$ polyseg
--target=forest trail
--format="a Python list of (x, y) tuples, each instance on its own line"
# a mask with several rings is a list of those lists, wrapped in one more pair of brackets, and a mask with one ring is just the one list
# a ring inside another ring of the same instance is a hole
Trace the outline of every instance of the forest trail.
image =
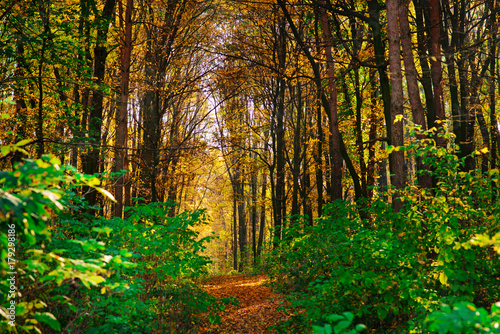
[(249, 276), (245, 274), (233, 275), (214, 276), (204, 285), (204, 289), (216, 298), (225, 298), (234, 297), (239, 301), (239, 306), (228, 305), (225, 311), (218, 314), (221, 316), (221, 324), (214, 325), (209, 328), (204, 329), (202, 333), (219, 333), (223, 334), (240, 333), (256, 334), (265, 333), (273, 333), (267, 328), (271, 326), (288, 319), (287, 315), (282, 311), (277, 310), (283, 301), (278, 294), (272, 292), (269, 287), (264, 285), (268, 280), (267, 275), (261, 275)]

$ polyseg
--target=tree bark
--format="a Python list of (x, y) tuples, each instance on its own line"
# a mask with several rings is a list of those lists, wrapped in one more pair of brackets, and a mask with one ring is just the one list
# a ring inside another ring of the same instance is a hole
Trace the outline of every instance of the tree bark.
[[(426, 131), (425, 112), (420, 97), (420, 92), (417, 79), (417, 72), (414, 61), (408, 16), (409, 15), (406, 0), (400, 0), (398, 14), (400, 27), (401, 43), (404, 57), (403, 57), (405, 68), (405, 74), (407, 85), (408, 95), (410, 102), (414, 123), (420, 127), (422, 131)], [(418, 174), (417, 178), (420, 186), (427, 189), (432, 188), (432, 179), (429, 173), (427, 173), (428, 169), (423, 163), (421, 157), (417, 157), (416, 161), (417, 165)], [(417, 138), (424, 139), (424, 136), (417, 134)]]
[[(399, 147), (404, 145), (403, 128), (403, 93), (400, 50), (399, 28), (398, 15), (399, 11), (398, 0), (389, 0), (386, 2), (387, 8), (387, 19), (389, 50), (389, 59), (391, 75), (390, 74), (391, 88), (391, 145), (395, 147)], [(401, 189), (405, 186), (404, 151), (400, 149), (391, 151), (389, 158), (391, 174), (391, 183), (397, 191)], [(402, 203), (398, 198), (398, 192), (393, 197), (393, 210), (400, 211), (402, 207)]]
[(391, 90), (389, 80), (387, 73), (387, 63), (385, 57), (385, 51), (386, 49), (382, 39), (382, 31), (380, 21), (380, 16), (381, 6), (378, 2), (378, 0), (368, 0), (369, 16), (369, 25), (371, 29), (375, 56), (375, 60), (379, 75), (380, 87), (384, 109), (384, 113), (388, 140), (390, 145), (392, 127), (390, 111), (391, 101)]
[[(132, 18), (133, 0), (127, 0), (125, 13), (124, 36), (121, 52), (121, 72), (120, 95), (119, 111), (116, 116), (116, 141), (115, 164), (115, 171), (118, 173), (126, 169), (128, 174), (127, 156), (128, 122), (128, 109), (129, 87), (130, 68), (132, 45)], [(115, 200), (114, 217), (122, 217), (124, 204), (124, 184), (125, 176), (120, 176), (115, 185)]]
[(427, 123), (428, 127), (433, 127), (436, 115), (434, 100), (434, 96), (432, 88), (432, 83), (431, 72), (428, 60), (428, 48), (427, 37), (429, 34), (429, 29), (425, 26), (424, 19), (427, 15), (429, 5), (427, 0), (413, 0), (416, 13), (416, 22), (418, 34), (417, 35), (417, 43), (420, 67), (422, 68), (421, 75), (421, 82), (424, 90), (427, 114)]
[[(430, 56), (432, 80), (434, 91), (434, 105), (436, 121), (444, 121), (445, 119), (444, 109), (443, 92), (441, 84), (442, 75), (441, 62), (440, 33), (441, 28), (440, 17), (440, 11), (439, 0), (429, 0), (430, 18)], [(435, 126), (438, 128), (443, 128), (441, 123), (429, 124), (429, 126)], [(438, 138), (437, 143), (442, 146), (444, 142)]]
[(323, 31), (323, 37), (325, 45), (325, 51), (328, 74), (328, 80), (330, 92), (329, 104), (330, 106), (330, 115), (331, 149), (330, 151), (332, 164), (331, 169), (331, 185), (332, 189), (331, 196), (332, 201), (339, 199), (342, 199), (342, 165), (343, 161), (340, 146), (340, 134), (338, 122), (338, 110), (337, 93), (334, 62), (332, 52), (333, 40), (329, 24), (328, 15), (324, 6), (327, 4), (322, 0), (319, 3), (319, 7)]
[(260, 199), (261, 203), (260, 208), (260, 221), (258, 242), (257, 249), (257, 256), (259, 259), (262, 253), (262, 249), (264, 238), (265, 229), (266, 215), (266, 204), (267, 182), (267, 175), (263, 170), (262, 177), (262, 186)]
[[(89, 119), (88, 123), (89, 127), (89, 137), (91, 141), (92, 147), (87, 154), (84, 173), (92, 175), (98, 171), (100, 152), (101, 136), (102, 132), (103, 108), (104, 92), (99, 90), (94, 90), (92, 96)], [(101, 23), (100, 27), (97, 31), (96, 45), (94, 49), (94, 63), (93, 78), (96, 85), (104, 85), (107, 54), (107, 37), (110, 24), (114, 10), (116, 0), (106, 0), (104, 7), (99, 19)], [(86, 199), (91, 206), (96, 203), (97, 195), (96, 191), (87, 192)]]
[[(298, 82), (297, 85), (296, 94), (293, 94), (297, 102), (297, 115), (295, 123), (294, 134), (294, 152), (293, 157), (292, 180), (293, 184), (292, 195), (292, 201), (291, 214), (292, 216), (300, 214), (299, 199), (299, 186), (301, 157), (301, 124), (303, 116), (302, 115), (302, 100), (300, 82)], [(289, 90), (293, 91), (293, 87)]]

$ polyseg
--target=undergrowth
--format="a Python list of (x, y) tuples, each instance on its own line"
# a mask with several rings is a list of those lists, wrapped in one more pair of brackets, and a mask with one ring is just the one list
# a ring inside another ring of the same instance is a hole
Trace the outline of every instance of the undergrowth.
[(11, 282), (3, 279), (0, 283), (0, 332), (131, 333), (189, 333), (205, 318), (211, 322), (218, 322), (217, 311), (230, 301), (225, 299), (216, 299), (202, 290), (197, 280), (207, 272), (208, 257), (200, 255), (210, 238), (199, 239), (195, 227), (208, 222), (204, 210), (181, 213), (174, 217), (169, 216), (170, 203), (153, 203), (127, 208), (128, 219), (96, 217), (84, 214), (87, 206), (78, 193), (83, 185), (110, 197), (112, 196), (99, 186), (99, 181), (96, 177), (80, 174), (71, 166), (62, 166), (57, 158), (47, 156), (37, 160), (27, 160), (16, 164), (12, 171), (0, 171), (0, 230), (1, 277), (13, 276)]
[(290, 304), (291, 320), (276, 330), (281, 331), (310, 332), (313, 325), (315, 333), (352, 333), (364, 330), (358, 324), (364, 324), (371, 332), (410, 333), (446, 333), (499, 332), (498, 307), (489, 308), (500, 299), (498, 285), (500, 278), (500, 257), (488, 246), (496, 242), (488, 236), (495, 235), (500, 239), (500, 204), (498, 200), (499, 173), (497, 169), (483, 175), (479, 171), (463, 172), (463, 160), (457, 158), (455, 146), (441, 147), (419, 143), (406, 148), (410, 154), (420, 155), (431, 171), (435, 184), (434, 189), (425, 189), (410, 185), (398, 194), (404, 208), (396, 213), (384, 198), (395, 194), (393, 190), (379, 196), (370, 203), (360, 205), (338, 201), (325, 206), (323, 214), (312, 227), (300, 221), (290, 222), (278, 247), (269, 258), (272, 262), (270, 273), (274, 288), (286, 294)]

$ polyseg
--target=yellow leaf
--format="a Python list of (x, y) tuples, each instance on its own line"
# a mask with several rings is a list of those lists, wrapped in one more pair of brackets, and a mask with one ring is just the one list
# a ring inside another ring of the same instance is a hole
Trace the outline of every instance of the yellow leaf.
[(448, 284), (447, 283), (448, 278), (444, 272), (441, 272), (439, 276), (439, 278), (440, 282), (444, 285)]
[(96, 188), (96, 190), (103, 194), (105, 196), (112, 200), (113, 202), (117, 202), (116, 201), (113, 195), (108, 191), (102, 188)]
[(100, 184), (100, 180), (99, 179), (94, 177), (95, 178), (93, 178), (88, 181), (88, 185), (92, 187), (97, 186)]
[(96, 275), (92, 275), (87, 278), (87, 280), (94, 284), (98, 284), (104, 282), (105, 280), (102, 276)]
[(104, 288), (101, 288), (100, 292), (101, 294), (105, 294), (106, 290), (106, 287), (102, 287)]
[(469, 310), (474, 311), (476, 311), (476, 308), (473, 306), (469, 304), (466, 305), (466, 306)]
[(18, 147), (27, 145), (28, 144), (34, 140), (31, 139), (25, 139), (15, 144), (14, 146)]

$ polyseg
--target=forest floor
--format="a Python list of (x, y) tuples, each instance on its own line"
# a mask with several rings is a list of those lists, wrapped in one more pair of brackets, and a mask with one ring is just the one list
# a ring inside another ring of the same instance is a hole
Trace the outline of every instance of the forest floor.
[(268, 280), (267, 275), (257, 275), (251, 276), (244, 274), (232, 275), (215, 276), (205, 283), (204, 288), (207, 292), (217, 298), (228, 298), (233, 297), (238, 300), (239, 306), (228, 305), (225, 310), (219, 313), (221, 319), (221, 323), (216, 325), (207, 326), (201, 329), (201, 333), (219, 333), (223, 334), (240, 333), (256, 334), (265, 333), (273, 333), (268, 327), (284, 321), (289, 318), (284, 311), (277, 310), (284, 303), (278, 294), (272, 292), (265, 284)]

